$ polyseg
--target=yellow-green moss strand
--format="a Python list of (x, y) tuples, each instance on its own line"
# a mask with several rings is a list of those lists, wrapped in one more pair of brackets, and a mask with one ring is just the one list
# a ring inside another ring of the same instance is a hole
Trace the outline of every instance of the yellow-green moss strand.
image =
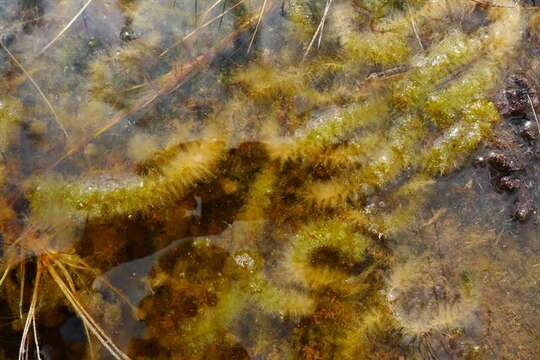
[(21, 103), (17, 99), (10, 97), (0, 97), (0, 152), (3, 152), (7, 151), (11, 143), (16, 135), (20, 119), (22, 107)]
[(471, 61), (478, 55), (483, 43), (480, 38), (476, 37), (469, 38), (467, 35), (457, 30), (453, 30), (425, 56), (420, 56), (413, 60), (412, 64), (413, 68), (405, 79), (398, 81), (393, 87), (393, 100), (396, 105), (401, 108), (419, 106), (429, 93), (441, 82), (455, 70)]
[(433, 175), (443, 175), (454, 169), (464, 158), (477, 148), (480, 142), (490, 134), (493, 124), (497, 122), (500, 117), (494, 105), (490, 101), (476, 101), (463, 109), (462, 120), (451, 127), (440, 137), (438, 138), (427, 152), (423, 160), (423, 171), (428, 174)]
[(448, 88), (436, 92), (428, 97), (424, 108), (428, 116), (438, 128), (444, 129), (452, 124), (465, 106), (475, 100), (479, 100), (485, 97), (486, 93), (490, 91), (497, 83), (500, 72), (492, 61), (482, 61), (470, 69), (464, 76), (453, 83)]
[(306, 188), (305, 193), (306, 199), (320, 206), (335, 206), (344, 205), (344, 201), (353, 194), (370, 192), (380, 189), (398, 177), (405, 168), (412, 165), (413, 160), (417, 159), (421, 141), (427, 132), (420, 117), (411, 115), (399, 119), (388, 135), (389, 144), (379, 152), (376, 158), (364, 167), (349, 172), (335, 177), (328, 181), (317, 181), (309, 183)]
[(101, 182), (72, 182), (55, 179), (42, 179), (30, 197), (33, 214), (44, 214), (52, 207), (58, 207), (63, 209), (68, 213), (79, 213), (92, 218), (100, 218), (106, 216), (127, 216), (146, 212), (173, 202), (185, 194), (186, 190), (195, 182), (206, 178), (212, 174), (225, 149), (225, 143), (220, 140), (211, 140), (203, 142), (194, 142), (180, 151), (159, 169), (159, 174), (131, 178), (122, 182), (113, 182), (105, 179)]
[(314, 311), (315, 303), (309, 294), (297, 290), (278, 287), (264, 280), (260, 280), (249, 285), (253, 294), (256, 305), (265, 312), (271, 314), (281, 316), (286, 316), (296, 318), (309, 315)]
[[(285, 267), (290, 271), (292, 276), (300, 282), (316, 287), (329, 285), (334, 283), (338, 285), (349, 277), (347, 273), (343, 272), (343, 268), (362, 261), (365, 257), (369, 241), (365, 236), (355, 231), (355, 228), (341, 219), (322, 220), (307, 224), (292, 238), (291, 248), (288, 254)], [(340, 259), (338, 264), (325, 263), (324, 251), (336, 251)]]
[(301, 158), (309, 159), (311, 157), (316, 156), (327, 147), (337, 142), (348, 133), (360, 127), (365, 126), (378, 121), (384, 121), (384, 118), (388, 115), (389, 107), (385, 98), (374, 98), (357, 105), (352, 106), (333, 118), (326, 119), (321, 123), (310, 129), (306, 129), (304, 134), (299, 136), (291, 141), (286, 141), (282, 142), (276, 141), (268, 144), (269, 150), (272, 156), (283, 161), (289, 159), (293, 160)]

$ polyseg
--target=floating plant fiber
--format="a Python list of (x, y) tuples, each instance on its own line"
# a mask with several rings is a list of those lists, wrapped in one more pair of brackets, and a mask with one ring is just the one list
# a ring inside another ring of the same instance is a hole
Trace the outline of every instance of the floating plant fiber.
[[(0, 238), (2, 247), (0, 269), (1, 332), (0, 358), (37, 359), (442, 359), (533, 358), (540, 357), (538, 285), (521, 279), (537, 279), (540, 258), (536, 222), (501, 220), (501, 211), (493, 212), (501, 201), (519, 202), (523, 220), (535, 215), (533, 200), (524, 203), (521, 198), (536, 191), (534, 181), (521, 181), (538, 170), (493, 152), (487, 161), (477, 154), (490, 149), (513, 149), (537, 146), (529, 125), (521, 145), (512, 148), (508, 126), (537, 118), (540, 65), (537, 5), (519, 0), (339, 0), (279, 1), (267, 0), (150, 0), (72, 1), (33, 0), (0, 5), (0, 73)], [(514, 322), (515, 339), (507, 339), (498, 317), (516, 312), (508, 293), (524, 294)], [(488, 197), (486, 187), (505, 177), (509, 192)], [(518, 90), (505, 90), (513, 73), (521, 75)], [(506, 274), (499, 285), (493, 279)]]

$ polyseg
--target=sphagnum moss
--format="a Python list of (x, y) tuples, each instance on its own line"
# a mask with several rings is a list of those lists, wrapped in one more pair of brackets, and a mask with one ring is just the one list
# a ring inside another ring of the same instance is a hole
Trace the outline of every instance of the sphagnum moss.
[(161, 208), (180, 198), (186, 193), (187, 189), (197, 181), (207, 179), (212, 173), (213, 169), (224, 153), (224, 140), (211, 139), (204, 142), (200, 141), (185, 145), (183, 149), (179, 149), (147, 176), (137, 177), (117, 182), (105, 181), (101, 183), (99, 181), (81, 184), (75, 183), (68, 184), (54, 179), (42, 181), (36, 191), (32, 196), (35, 215), (45, 211), (52, 200), (60, 206), (67, 212), (81, 213), (83, 217), (100, 218), (111, 216), (130, 216)]
[[(212, 94), (211, 88), (223, 86), (228, 95), (191, 103), (180, 96), (171, 96), (141, 117), (138, 131), (159, 134), (189, 123), (191, 135), (167, 146), (151, 152), (127, 150), (134, 162), (132, 174), (116, 177), (112, 170), (95, 177), (96, 169), (67, 151), (62, 159), (70, 157), (76, 176), (47, 174), (33, 177), (24, 193), (31, 205), (27, 228), (7, 235), (1, 283), (18, 263), (36, 264), (32, 295), (24, 324), (21, 357), (25, 350), (39, 304), (37, 293), (49, 276), (86, 326), (115, 358), (127, 358), (89, 314), (76, 294), (79, 286), (71, 272), (90, 269), (83, 259), (92, 243), (91, 237), (80, 248), (75, 235), (70, 241), (57, 234), (68, 228), (139, 221), (147, 228), (179, 219), (165, 218), (166, 208), (185, 207), (191, 197), (201, 203), (184, 217), (193, 218), (192, 227), (166, 236), (173, 239), (206, 231), (219, 236), (189, 239), (172, 258), (163, 255), (147, 280), (156, 286), (140, 305), (147, 324), (144, 339), (154, 345), (152, 357), (201, 358), (213, 353), (227, 357), (228, 345), (237, 341), (257, 354), (271, 350), (270, 343), (287, 344), (295, 349), (279, 352), (295, 358), (368, 358), (371, 342), (404, 328), (414, 334), (457, 325), (460, 306), (437, 312), (432, 320), (420, 325), (395, 314), (382, 297), (384, 274), (391, 260), (384, 242), (406, 231), (421, 210), (436, 178), (457, 168), (490, 133), (499, 116), (489, 97), (500, 82), (509, 58), (521, 40), (524, 12), (516, 2), (500, 0), (479, 15), (484, 19), (472, 30), (460, 26), (474, 5), (467, 1), (450, 2), (430, 0), (410, 2), (401, 9), (395, 1), (360, 1), (375, 21), (367, 25), (351, 7), (339, 5), (333, 19), (324, 15), (332, 2), (290, 1), (282, 10), (287, 21), (273, 27), (277, 36), (262, 37), (249, 66), (236, 65), (247, 60), (242, 56), (222, 68), (215, 67), (190, 82), (193, 91), (199, 83), (203, 94)], [(86, 89), (93, 99), (124, 110), (133, 99), (122, 95), (121, 88), (147, 99), (138, 111), (174, 90), (185, 96), (179, 84), (153, 82), (147, 75), (174, 74), (172, 57), (183, 56), (177, 33), (171, 39), (166, 32), (130, 39), (131, 45), (118, 48), (112, 60), (102, 54), (86, 64), (91, 82)], [(8, 151), (21, 109), (14, 105), (12, 118), (0, 112), (0, 152)], [(278, 22), (273, 0), (243, 6), (235, 15), (236, 27), (250, 11)], [(280, 334), (250, 332), (260, 322), (285, 325)], [(170, 10), (160, 3), (153, 16), (184, 15), (183, 10)], [(280, 38), (284, 45), (269, 56), (264, 44)], [(144, 16), (134, 4), (128, 11), (143, 29)], [(306, 53), (308, 44), (321, 26), (320, 45)], [(106, 143), (107, 126), (92, 139), (97, 144)], [(382, 71), (377, 85), (365, 81), (370, 72)], [(80, 113), (92, 113), (89, 103), (80, 105)], [(368, 90), (367, 97), (357, 93), (360, 82)], [(402, 271), (403, 283), (417, 278)], [(197, 24), (198, 11), (186, 23)], [(132, 246), (128, 236), (116, 240)], [(171, 118), (160, 113), (163, 108), (172, 113)], [(244, 164), (245, 158), (254, 159), (254, 164)], [(255, 157), (254, 147), (265, 153)], [(251, 146), (255, 138), (263, 146)], [(130, 147), (145, 143), (133, 140)], [(205, 37), (199, 42), (211, 46)]]

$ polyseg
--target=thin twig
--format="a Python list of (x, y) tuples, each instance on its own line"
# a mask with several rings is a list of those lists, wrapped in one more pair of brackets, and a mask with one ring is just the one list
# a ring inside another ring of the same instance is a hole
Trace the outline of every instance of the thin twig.
[(252, 36), (248, 47), (247, 52), (249, 54), (255, 39), (261, 22), (266, 8), (267, 2), (267, 0), (264, 0), (256, 26)]
[(82, 7), (79, 11), (71, 20), (46, 46), (42, 48), (42, 50), (37, 54), (40, 55), (42, 54), (50, 47), (64, 34), (81, 15), (91, 3), (94, 0), (88, 0)]
[(56, 122), (63, 132), (67, 139), (70, 136), (60, 120), (57, 113), (48, 99), (44, 93), (36, 82), (30, 74), (25, 68), (10, 51), (3, 43), (4, 42), (0, 41), (0, 45), (7, 54), (16, 65), (24, 74), (32, 84), (38, 92), (44, 101), (54, 117)]
[(537, 127), (539, 135), (540, 135), (540, 123), (532, 100), (528, 93), (527, 94), (527, 98), (530, 106), (533, 113), (534, 118), (537, 125)]

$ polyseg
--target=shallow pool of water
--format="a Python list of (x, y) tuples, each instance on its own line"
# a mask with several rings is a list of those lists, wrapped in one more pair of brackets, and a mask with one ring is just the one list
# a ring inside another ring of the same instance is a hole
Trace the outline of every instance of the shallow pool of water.
[(0, 0), (0, 265), (0, 358), (67, 359), (537, 359), (540, 355), (540, 317), (539, 166), (540, 10), (534, 1), (501, 0), (411, 1), (137, 0)]

